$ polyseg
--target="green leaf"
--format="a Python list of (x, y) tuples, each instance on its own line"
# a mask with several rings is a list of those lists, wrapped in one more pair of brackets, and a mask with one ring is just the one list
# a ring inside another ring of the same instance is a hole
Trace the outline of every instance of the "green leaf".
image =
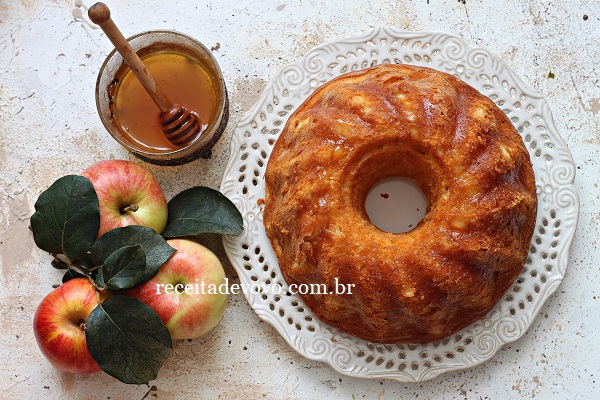
[(153, 229), (146, 227), (132, 225), (113, 229), (107, 232), (98, 239), (92, 248), (91, 255), (92, 259), (96, 265), (103, 265), (111, 254), (123, 247), (141, 245), (146, 257), (146, 272), (140, 282), (140, 284), (149, 280), (158, 272), (159, 267), (169, 260), (169, 259), (176, 250), (169, 246), (161, 235), (157, 234)]
[(92, 356), (103, 371), (124, 383), (135, 384), (142, 384), (155, 379), (162, 365), (169, 355), (172, 348), (171, 336), (158, 315), (148, 306), (136, 299), (125, 296), (117, 295), (110, 297), (96, 307), (89, 315), (87, 321), (86, 339), (88, 348)]
[(51, 262), (52, 267), (53, 267), (60, 270), (63, 269), (68, 269), (68, 264), (62, 260), (59, 259), (55, 257)]
[(146, 267), (146, 256), (143, 248), (138, 245), (119, 248), (108, 257), (99, 271), (97, 277), (97, 284), (101, 287), (110, 290), (130, 289), (145, 282), (144, 278), (147, 274)]
[(31, 218), (31, 225), (36, 245), (43, 250), (55, 254), (64, 254), (70, 259), (76, 259), (90, 249), (96, 239), (100, 224), (100, 218), (98, 198), (91, 182), (86, 177), (75, 175), (67, 175), (57, 180), (45, 191), (40, 195), (35, 204), (35, 212)]
[(85, 253), (80, 257), (75, 260), (73, 260), (73, 264), (78, 265), (82, 267), (87, 269), (91, 269), (95, 267), (96, 266), (93, 261), (90, 254), (89, 253)]
[(240, 235), (243, 231), (243, 221), (242, 216), (238, 209), (228, 198), (218, 191), (207, 187), (195, 187), (184, 191), (174, 197), (168, 204), (168, 218), (167, 225), (162, 235), (169, 238), (193, 236), (205, 233), (215, 233), (229, 235)]

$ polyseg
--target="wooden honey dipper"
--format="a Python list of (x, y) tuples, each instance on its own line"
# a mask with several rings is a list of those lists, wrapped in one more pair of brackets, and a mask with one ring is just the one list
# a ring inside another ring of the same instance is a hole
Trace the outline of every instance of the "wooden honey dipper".
[(88, 14), (91, 21), (99, 26), (103, 30), (135, 75), (160, 110), (160, 117), (161, 129), (168, 141), (177, 146), (183, 146), (195, 138), (200, 132), (202, 124), (197, 113), (191, 112), (181, 105), (172, 102), (160, 88), (142, 61), (112, 20), (110, 16), (110, 10), (104, 3), (99, 2), (89, 7)]

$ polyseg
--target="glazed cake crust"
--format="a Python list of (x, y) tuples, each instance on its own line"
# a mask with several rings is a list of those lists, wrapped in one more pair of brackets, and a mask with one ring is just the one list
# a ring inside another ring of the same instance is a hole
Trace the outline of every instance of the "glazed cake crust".
[[(267, 167), (264, 223), (286, 283), (325, 284), (333, 292), (336, 277), (341, 285), (354, 284), (352, 294), (301, 294), (306, 305), (324, 322), (365, 340), (382, 343), (420, 343), (438, 340), (454, 333), (480, 318), (496, 304), (520, 272), (526, 259), (535, 223), (537, 205), (534, 175), (528, 153), (520, 137), (504, 113), (488, 98), (453, 76), (427, 68), (402, 65), (381, 65), (341, 76), (322, 86), (301, 105), (289, 119), (275, 145)], [(392, 175), (413, 179), (430, 201), (426, 216), (412, 231), (398, 234), (384, 232), (371, 223), (364, 207), (366, 195), (375, 183)]]

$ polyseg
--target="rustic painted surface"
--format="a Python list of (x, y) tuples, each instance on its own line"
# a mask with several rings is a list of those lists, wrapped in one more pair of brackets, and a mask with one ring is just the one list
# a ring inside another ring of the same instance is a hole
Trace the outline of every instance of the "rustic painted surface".
[[(231, 119), (226, 134), (214, 149), (213, 158), (178, 167), (159, 167), (147, 164), (161, 182), (168, 198), (193, 185), (218, 187), (229, 153), (229, 138), (240, 116), (252, 106), (269, 80), (284, 65), (299, 60), (307, 50), (320, 43), (358, 34), (371, 26), (388, 25), (409, 30), (439, 30), (462, 36), (470, 44), (483, 47), (501, 56), (521, 78), (542, 92), (554, 113), (555, 122), (573, 154), (577, 168), (576, 184), (581, 200), (580, 224), (572, 248), (567, 277), (522, 339), (502, 349), (491, 361), (472, 369), (444, 375), (429, 382), (411, 385), (391, 381), (361, 380), (340, 375), (323, 364), (299, 357), (271, 328), (254, 314), (242, 295), (232, 296), (223, 321), (202, 339), (177, 343), (174, 353), (151, 385), (126, 386), (103, 374), (81, 377), (60, 373), (50, 367), (37, 348), (31, 329), (32, 316), (40, 300), (61, 277), (48, 266), (48, 256), (35, 247), (28, 226), (34, 203), (40, 192), (62, 175), (79, 173), (91, 163), (108, 158), (134, 159), (106, 134), (96, 113), (93, 88), (100, 65), (112, 47), (104, 35), (87, 20), (85, 10), (92, 2), (77, 0), (0, 0), (0, 312), (0, 354), (4, 364), (0, 376), (0, 399), (28, 398), (168, 399), (243, 398), (438, 399), (600, 399), (600, 353), (598, 342), (600, 299), (598, 237), (600, 233), (600, 81), (597, 63), (600, 58), (600, 1), (397, 0), (369, 0), (193, 1), (166, 2), (155, 0), (110, 3), (114, 19), (127, 35), (150, 29), (175, 29), (192, 35), (210, 47), (222, 68), (231, 97)], [(237, 280), (217, 238), (208, 236), (205, 243), (224, 261), (230, 281)]]

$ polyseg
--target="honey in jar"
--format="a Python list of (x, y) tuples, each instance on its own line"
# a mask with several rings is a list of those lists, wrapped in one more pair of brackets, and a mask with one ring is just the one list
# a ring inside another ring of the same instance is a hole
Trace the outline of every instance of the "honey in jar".
[[(200, 118), (202, 125), (200, 132), (206, 129), (207, 125), (215, 116), (217, 105), (217, 97), (213, 83), (210, 76), (199, 62), (185, 54), (170, 50), (163, 51), (150, 48), (138, 53), (157, 84), (171, 101), (185, 106), (188, 110), (196, 112)], [(114, 124), (119, 127), (128, 139), (142, 148), (152, 152), (163, 152), (179, 148), (167, 140), (162, 131), (160, 120), (160, 110), (153, 101), (129, 67), (125, 63), (117, 72), (111, 88), (111, 112)]]

